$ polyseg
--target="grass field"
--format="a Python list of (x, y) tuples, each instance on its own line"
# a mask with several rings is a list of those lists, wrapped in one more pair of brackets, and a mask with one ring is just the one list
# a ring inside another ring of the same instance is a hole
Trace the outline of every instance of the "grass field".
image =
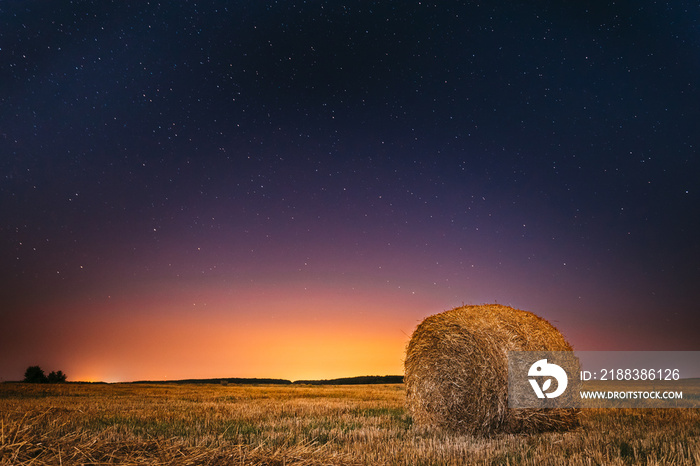
[(35, 385), (0, 383), (0, 465), (144, 464), (281, 465), (364, 464), (417, 465), (507, 464), (554, 465), (657, 465), (700, 465), (700, 409), (583, 409), (580, 427), (568, 432), (474, 438), (418, 428), (404, 409), (404, 387), (400, 385), (324, 386), (268, 386), (81, 384)]

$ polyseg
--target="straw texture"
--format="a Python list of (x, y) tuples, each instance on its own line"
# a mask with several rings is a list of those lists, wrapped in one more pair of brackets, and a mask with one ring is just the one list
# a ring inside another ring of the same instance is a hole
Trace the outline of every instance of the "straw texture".
[(415, 422), (419, 425), (433, 426), (457, 433), (481, 435), (567, 429), (577, 425), (577, 411), (573, 409), (508, 409), (508, 366), (507, 351), (572, 351), (572, 347), (557, 329), (548, 322), (532, 313), (496, 304), (463, 306), (428, 317), (417, 327), (407, 347), (405, 362), (405, 380), (407, 391), (407, 406)]

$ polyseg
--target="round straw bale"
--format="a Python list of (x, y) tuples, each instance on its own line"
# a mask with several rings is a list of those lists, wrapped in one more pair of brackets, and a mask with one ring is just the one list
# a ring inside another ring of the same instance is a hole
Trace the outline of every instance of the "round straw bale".
[(508, 351), (572, 351), (572, 347), (557, 329), (548, 322), (532, 313), (496, 304), (463, 306), (428, 317), (415, 330), (407, 347), (405, 362), (405, 381), (407, 392), (407, 406), (416, 424), (436, 427), (463, 434), (488, 435), (495, 433), (532, 432), (567, 429), (577, 425), (577, 409), (512, 409), (508, 407)]

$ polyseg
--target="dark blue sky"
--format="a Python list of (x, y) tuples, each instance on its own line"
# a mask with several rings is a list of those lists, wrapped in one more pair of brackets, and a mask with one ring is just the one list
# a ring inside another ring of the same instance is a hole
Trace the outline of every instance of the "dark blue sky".
[[(44, 359), (70, 373), (81, 335), (31, 347), (32, 334), (45, 343), (60, 322), (91, 320), (108, 341), (110, 322), (156, 316), (171, 323), (180, 318), (155, 297), (185, 288), (203, 302), (215, 294), (219, 308), (198, 314), (205, 323), (262, 311), (221, 291), (249, 287), (251, 303), (283, 290), (352, 290), (342, 310), (328, 309), (329, 314), (362, 321), (351, 296), (393, 300), (407, 312), (386, 309), (398, 328), (409, 333), (421, 317), (458, 304), (499, 301), (552, 319), (579, 349), (698, 349), (700, 254), (699, 225), (700, 7), (692, 2), (498, 2), (233, 2), (11, 1), (0, 5), (0, 285), (0, 378), (17, 378), (16, 371)], [(129, 304), (103, 315), (106, 300), (117, 294)], [(300, 311), (280, 305), (274, 314), (291, 316)], [(213, 370), (233, 375), (237, 370), (224, 367)]]

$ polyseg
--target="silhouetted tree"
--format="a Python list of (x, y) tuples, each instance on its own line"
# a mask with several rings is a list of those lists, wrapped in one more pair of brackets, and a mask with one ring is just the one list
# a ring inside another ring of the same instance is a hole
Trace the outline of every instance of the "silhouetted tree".
[(63, 383), (65, 382), (67, 377), (63, 372), (59, 370), (58, 372), (53, 371), (50, 373), (47, 379), (48, 383)]
[(24, 382), (29, 383), (44, 383), (48, 381), (47, 377), (45, 375), (43, 370), (38, 366), (29, 366), (25, 372)]

